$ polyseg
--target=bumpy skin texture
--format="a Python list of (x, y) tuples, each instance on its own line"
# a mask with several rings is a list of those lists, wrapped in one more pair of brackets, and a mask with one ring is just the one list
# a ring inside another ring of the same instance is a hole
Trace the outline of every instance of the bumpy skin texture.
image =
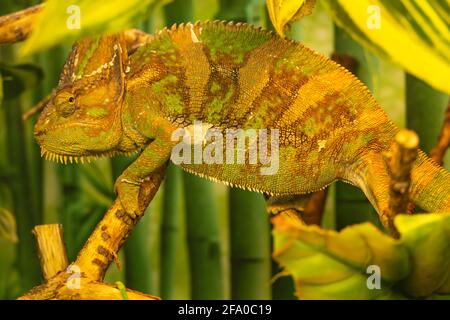
[[(190, 126), (197, 120), (223, 130), (231, 128), (279, 129), (280, 136), (279, 153), (279, 171), (273, 175), (261, 175), (259, 164), (182, 164), (185, 170), (239, 187), (276, 195), (301, 195), (321, 189), (338, 179), (357, 185), (363, 190), (386, 224), (389, 179), (382, 153), (388, 150), (398, 129), (392, 124), (366, 87), (347, 70), (323, 56), (297, 43), (246, 25), (217, 22), (184, 25), (160, 32), (131, 54), (126, 53), (130, 46), (123, 35), (104, 36), (96, 40), (84, 39), (76, 45), (64, 68), (59, 87), (37, 123), (35, 133), (44, 153), (54, 159), (65, 160), (64, 156), (87, 157), (124, 152), (141, 151), (140, 156), (116, 181), (116, 188), (126, 210), (131, 214), (136, 210), (137, 195), (142, 179), (168, 161), (175, 142), (170, 139), (174, 129)], [(421, 152), (412, 172), (411, 196), (413, 201), (427, 211), (450, 211), (450, 174), (431, 161)]]

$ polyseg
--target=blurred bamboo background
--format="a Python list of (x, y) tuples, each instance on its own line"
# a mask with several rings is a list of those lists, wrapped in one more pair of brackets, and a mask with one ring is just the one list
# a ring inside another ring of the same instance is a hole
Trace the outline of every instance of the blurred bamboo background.
[[(271, 259), (271, 235), (269, 217), (266, 213), (262, 195), (225, 187), (188, 174), (171, 164), (164, 183), (150, 207), (121, 252), (122, 270), (112, 265), (106, 277), (107, 282), (123, 281), (128, 288), (160, 296), (165, 299), (294, 299), (292, 279), (278, 275), (280, 270)], [(17, 242), (11, 234), (15, 232), (12, 222), (0, 236), (0, 299), (13, 299), (42, 281), (31, 230), (37, 224), (58, 222), (63, 224), (69, 259), (73, 260), (94, 227), (114, 197), (113, 181), (132, 160), (127, 158), (103, 159), (91, 164), (66, 166), (42, 161), (32, 133), (33, 120), (22, 123), (21, 115), (50, 92), (56, 85), (60, 71), (71, 45), (60, 45), (49, 50), (23, 58), (18, 57), (18, 45), (0, 47), (0, 62), (9, 64), (30, 63), (42, 69), (42, 76), (35, 72), (39, 79), (31, 89), (14, 95), (5, 95), (0, 111), (0, 207), (3, 220), (15, 216)], [(312, 15), (294, 24), (287, 35), (329, 57), (334, 53), (353, 57), (358, 62), (353, 72), (366, 83), (382, 106), (398, 126), (416, 130), (420, 136), (422, 149), (428, 153), (436, 142), (444, 117), (449, 96), (431, 88), (425, 83), (387, 61), (370, 53), (349, 37), (347, 33), (335, 25), (319, 2)], [(159, 7), (144, 21), (135, 25), (150, 34), (167, 25), (198, 20), (214, 19), (244, 21), (272, 29), (264, 0), (174, 0), (170, 4)], [(379, 226), (377, 215), (360, 191), (348, 185), (338, 183), (330, 187), (322, 227), (339, 230), (350, 224), (370, 221)], [(30, 6), (38, 1), (1, 0), (0, 15)]]

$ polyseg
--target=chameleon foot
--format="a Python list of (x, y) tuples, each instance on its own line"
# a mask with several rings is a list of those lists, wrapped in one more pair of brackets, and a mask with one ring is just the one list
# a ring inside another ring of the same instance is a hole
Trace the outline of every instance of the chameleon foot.
[(136, 181), (125, 177), (120, 176), (117, 180), (115, 184), (115, 190), (119, 198), (123, 208), (128, 215), (133, 219), (135, 219), (142, 214), (139, 205), (139, 194), (141, 182)]

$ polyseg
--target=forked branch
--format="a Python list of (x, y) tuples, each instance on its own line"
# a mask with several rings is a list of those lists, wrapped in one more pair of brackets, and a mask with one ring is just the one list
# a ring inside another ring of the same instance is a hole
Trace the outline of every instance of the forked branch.
[(389, 196), (389, 217), (391, 230), (395, 236), (399, 236), (393, 224), (393, 218), (400, 213), (407, 213), (410, 200), (409, 195), (409, 190), (411, 182), (411, 172), (414, 162), (417, 158), (418, 154), (419, 139), (416, 133), (410, 130), (400, 130), (395, 137), (395, 140), (389, 153), (386, 157), (387, 168), (390, 177)]
[[(122, 299), (122, 295), (119, 289), (114, 286), (102, 283), (106, 270), (113, 261), (119, 264), (118, 253), (123, 243), (129, 236), (157, 191), (164, 176), (165, 166), (155, 172), (142, 183), (139, 196), (139, 214), (136, 218), (128, 215), (122, 207), (120, 200), (116, 199), (103, 218), (97, 226), (78, 255), (77, 260), (67, 268), (67, 260), (64, 247), (61, 228), (54, 225), (46, 226), (40, 226), (35, 229), (44, 277), (46, 283), (32, 289), (19, 299)], [(127, 289), (127, 295), (129, 299), (157, 299), (159, 298)]]
[(430, 157), (435, 160), (438, 164), (442, 165), (443, 164), (443, 160), (445, 153), (450, 146), (450, 101), (449, 101), (445, 116), (444, 122), (438, 139), (437, 145), (432, 149), (430, 153)]

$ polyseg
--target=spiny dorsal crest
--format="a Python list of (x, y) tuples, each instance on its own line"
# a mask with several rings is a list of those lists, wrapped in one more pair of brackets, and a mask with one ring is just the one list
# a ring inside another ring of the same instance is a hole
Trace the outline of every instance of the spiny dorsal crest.
[(62, 86), (73, 84), (78, 81), (85, 81), (84, 87), (104, 81), (109, 81), (118, 76), (117, 73), (122, 70), (127, 57), (126, 46), (122, 35), (119, 34), (111, 36), (104, 35), (97, 37), (87, 37), (80, 40), (74, 44), (72, 51), (64, 66), (59, 85)]

